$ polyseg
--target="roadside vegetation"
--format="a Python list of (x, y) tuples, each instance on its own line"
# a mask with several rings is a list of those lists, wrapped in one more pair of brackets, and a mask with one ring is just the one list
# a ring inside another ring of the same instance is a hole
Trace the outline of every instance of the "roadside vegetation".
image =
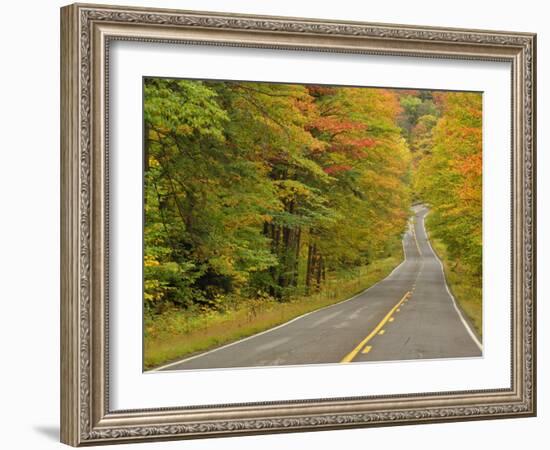
[[(474, 275), (462, 264), (449, 258), (446, 245), (439, 239), (432, 239), (431, 242), (432, 247), (443, 263), (445, 275), (448, 286), (463, 312), (479, 337), (481, 338), (483, 333), (482, 326), (482, 285), (480, 277)], [(430, 228), (430, 221), (428, 215), (426, 226), (428, 231)]]
[(279, 302), (271, 298), (259, 298), (236, 301), (224, 310), (211, 309), (201, 313), (175, 308), (158, 315), (147, 317), (145, 321), (146, 334), (144, 368), (147, 370), (187, 356), (244, 338), (284, 323), (296, 317), (327, 306), (341, 302), (361, 292), (386, 277), (403, 260), (401, 243), (395, 247), (395, 255), (377, 261), (366, 267), (360, 267), (354, 272), (335, 274), (324, 284), (321, 290), (309, 296), (295, 297), (286, 302)]

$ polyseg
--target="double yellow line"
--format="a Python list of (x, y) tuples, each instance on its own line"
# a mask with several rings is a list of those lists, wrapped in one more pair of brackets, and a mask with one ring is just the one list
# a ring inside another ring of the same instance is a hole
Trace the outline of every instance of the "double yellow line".
[(420, 249), (416, 234), (415, 229), (414, 222), (412, 225), (412, 232), (415, 242), (419, 256), (422, 256), (422, 253)]
[(409, 290), (401, 299), (388, 313), (378, 324), (368, 336), (364, 339), (348, 354), (341, 360), (341, 363), (348, 363), (352, 361), (355, 357), (361, 350), (382, 328), (388, 321), (397, 309), (410, 297), (411, 293)]

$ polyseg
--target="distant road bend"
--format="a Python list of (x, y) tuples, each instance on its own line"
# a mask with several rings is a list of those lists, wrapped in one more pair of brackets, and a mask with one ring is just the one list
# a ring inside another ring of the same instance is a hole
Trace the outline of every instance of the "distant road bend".
[(428, 210), (422, 206), (414, 206), (414, 215), (403, 238), (405, 259), (388, 277), (352, 298), (301, 316), (274, 328), (238, 341), (161, 367), (155, 370), (175, 370), (310, 364), (466, 357), (477, 357), (482, 355), (482, 345), (459, 309), (446, 284), (442, 265), (428, 241), (424, 220)]

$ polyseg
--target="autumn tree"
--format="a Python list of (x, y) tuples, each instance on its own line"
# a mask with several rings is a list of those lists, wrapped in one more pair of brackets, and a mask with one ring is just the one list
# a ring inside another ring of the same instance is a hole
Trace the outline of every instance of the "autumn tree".
[(263, 83), (199, 81), (147, 78), (144, 85), (145, 170), (145, 304), (152, 313), (174, 306), (185, 308), (224, 308), (229, 301), (266, 296), (282, 300), (319, 289), (330, 274), (342, 270), (353, 270), (389, 253), (399, 241), (408, 215), (409, 196), (408, 177), (410, 158), (408, 148), (397, 123), (402, 110), (398, 95), (391, 90)]
[(420, 163), (416, 179), (416, 184), (420, 197), (430, 203), (433, 213), (433, 228), (436, 235), (446, 243), (451, 257), (458, 263), (462, 263), (472, 273), (480, 276), (482, 268), (482, 96), (476, 93), (447, 93), (443, 103), (443, 113), (433, 130), (432, 149)]

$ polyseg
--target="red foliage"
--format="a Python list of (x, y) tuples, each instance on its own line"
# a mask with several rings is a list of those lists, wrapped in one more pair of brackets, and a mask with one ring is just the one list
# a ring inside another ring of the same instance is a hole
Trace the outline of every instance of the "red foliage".
[(350, 140), (347, 142), (345, 142), (345, 144), (356, 147), (361, 148), (371, 147), (375, 145), (376, 141), (372, 138), (363, 138), (361, 139)]
[(365, 124), (357, 122), (349, 121), (344, 121), (339, 118), (333, 117), (319, 117), (310, 125), (310, 129), (314, 128), (319, 130), (323, 132), (327, 132), (333, 135), (348, 131), (363, 130), (367, 128)]
[(474, 176), (481, 177), (482, 173), (482, 153), (475, 153), (477, 154), (470, 155), (462, 160), (457, 166), (457, 170), (462, 174), (466, 176)]

